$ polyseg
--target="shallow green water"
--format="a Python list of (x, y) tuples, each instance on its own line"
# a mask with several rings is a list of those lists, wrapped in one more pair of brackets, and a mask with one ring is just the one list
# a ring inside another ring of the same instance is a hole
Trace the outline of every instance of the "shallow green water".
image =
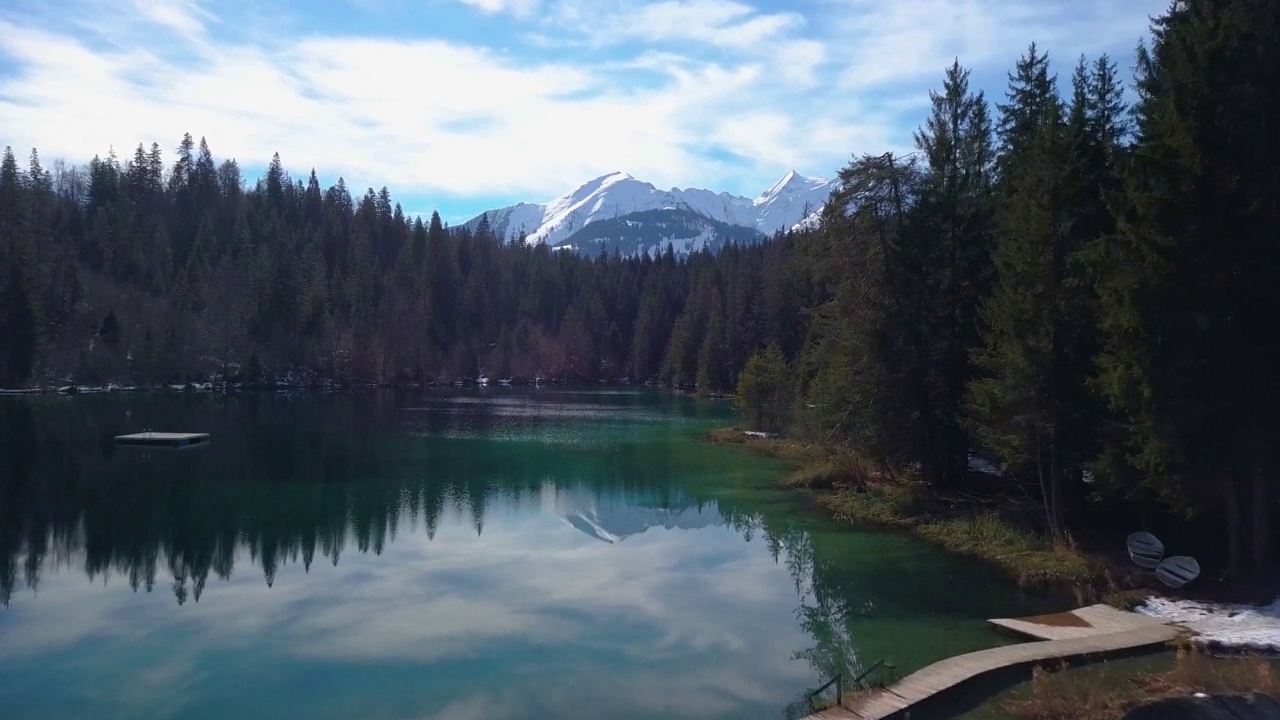
[[(835, 672), (855, 673), (883, 657), (904, 673), (949, 655), (1002, 643), (982, 618), (1041, 610), (988, 570), (897, 535), (863, 532), (820, 519), (800, 494), (775, 490), (778, 463), (700, 440), (706, 429), (730, 419), (727, 404), (647, 391), (585, 392), (490, 390), (474, 393), (254, 396), (232, 399), (132, 396), (0, 399), (0, 717), (365, 718), (781, 718)], [(212, 432), (210, 446), (182, 451), (114, 447), (112, 436), (144, 429)]]

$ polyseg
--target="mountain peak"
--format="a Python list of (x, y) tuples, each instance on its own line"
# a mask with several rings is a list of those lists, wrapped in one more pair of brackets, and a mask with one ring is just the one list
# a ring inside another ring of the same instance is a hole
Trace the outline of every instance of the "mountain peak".
[(601, 187), (615, 182), (628, 181), (628, 179), (636, 179), (629, 173), (623, 173), (622, 170), (613, 170), (613, 173), (604, 173), (602, 176), (590, 179), (579, 186), (579, 190), (590, 187), (590, 188)]
[(758, 204), (786, 193), (797, 192), (803, 192), (826, 185), (829, 181), (822, 179), (810, 178), (800, 175), (794, 170), (790, 170), (768, 190), (761, 194), (757, 200)]
[[(529, 242), (543, 242), (555, 247), (590, 223), (650, 211), (687, 211), (730, 226), (748, 228), (766, 236), (792, 227), (824, 204), (831, 191), (833, 181), (805, 177), (792, 170), (755, 200), (729, 193), (695, 188), (662, 190), (623, 171), (616, 170), (586, 182), (567, 193), (544, 204), (520, 204), (489, 211), (489, 221), (498, 237), (513, 238), (522, 230), (528, 233)], [(478, 217), (467, 224), (472, 226), (479, 221)]]

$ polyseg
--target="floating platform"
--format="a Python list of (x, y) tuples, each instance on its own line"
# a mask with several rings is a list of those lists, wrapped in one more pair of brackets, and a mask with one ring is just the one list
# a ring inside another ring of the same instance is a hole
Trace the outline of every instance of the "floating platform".
[(1100, 605), (1094, 605), (1069, 612), (1016, 619), (993, 619), (990, 623), (1040, 640), (979, 651), (957, 656), (932, 664), (887, 687), (845, 698), (835, 706), (808, 716), (805, 720), (879, 720), (906, 713), (913, 705), (980, 675), (1001, 669), (1041, 661), (1113, 653), (1167, 643), (1177, 637), (1183, 630), (1161, 620)]
[(183, 448), (206, 444), (209, 442), (210, 435), (205, 433), (143, 432), (116, 436), (115, 442), (121, 445), (176, 448)]

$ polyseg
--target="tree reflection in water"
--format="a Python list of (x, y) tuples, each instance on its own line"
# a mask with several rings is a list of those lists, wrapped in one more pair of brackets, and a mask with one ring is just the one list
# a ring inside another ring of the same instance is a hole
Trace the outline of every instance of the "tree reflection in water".
[[(308, 571), (318, 556), (336, 565), (352, 544), (357, 552), (380, 554), (407, 522), (433, 539), (443, 516), (468, 517), (476, 534), (483, 534), (486, 513), (497, 507), (537, 507), (585, 497), (581, 504), (617, 509), (613, 515), (582, 517), (578, 527), (606, 539), (653, 526), (729, 525), (747, 541), (762, 540), (791, 576), (797, 600), (796, 619), (812, 644), (792, 655), (813, 667), (815, 687), (838, 673), (849, 679), (882, 657), (893, 661), (891, 641), (868, 634), (866, 620), (933, 613), (940, 596), (951, 606), (968, 602), (939, 568), (902, 566), (879, 558), (860, 558), (850, 533), (796, 511), (795, 501), (766, 486), (734, 491), (732, 484), (685, 483), (682, 478), (715, 476), (728, 451), (682, 440), (657, 453), (643, 443), (592, 444), (575, 431), (556, 431), (572, 418), (515, 418), (508, 409), (379, 393), (345, 397), (303, 395), (290, 398), (247, 396), (235, 399), (154, 397), (44, 398), (0, 401), (0, 601), (7, 606), (18, 589), (38, 590), (42, 572), (81, 565), (90, 581), (123, 576), (134, 590), (152, 591), (167, 570), (176, 603), (198, 602), (211, 577), (227, 580), (245, 553), (271, 586), (282, 564), (299, 563)], [(143, 427), (211, 432), (209, 446), (180, 451), (115, 447), (111, 437)], [(553, 435), (556, 442), (484, 442), (485, 437), (518, 431)], [(974, 613), (991, 608), (990, 594), (978, 587)], [(784, 710), (789, 718), (808, 711), (805, 695)], [(649, 416), (652, 432), (673, 432)]]

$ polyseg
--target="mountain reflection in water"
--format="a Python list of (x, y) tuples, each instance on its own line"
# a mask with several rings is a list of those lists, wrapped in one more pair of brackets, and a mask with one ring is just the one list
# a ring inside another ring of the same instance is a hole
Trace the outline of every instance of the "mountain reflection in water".
[[(896, 536), (858, 532), (811, 516), (800, 496), (773, 489), (779, 464), (699, 440), (706, 427), (730, 420), (726, 405), (655, 392), (575, 393), (504, 391), (486, 394), (421, 393), (326, 396), (0, 398), (0, 675), (0, 706), (52, 717), (204, 716), (593, 717), (605, 702), (615, 717), (776, 717), (801, 711), (806, 690), (886, 656), (904, 671), (949, 654), (997, 643), (980, 618), (1029, 610), (1015, 590), (981, 568)], [(115, 447), (111, 437), (143, 428), (211, 432), (209, 446), (178, 452)]]

